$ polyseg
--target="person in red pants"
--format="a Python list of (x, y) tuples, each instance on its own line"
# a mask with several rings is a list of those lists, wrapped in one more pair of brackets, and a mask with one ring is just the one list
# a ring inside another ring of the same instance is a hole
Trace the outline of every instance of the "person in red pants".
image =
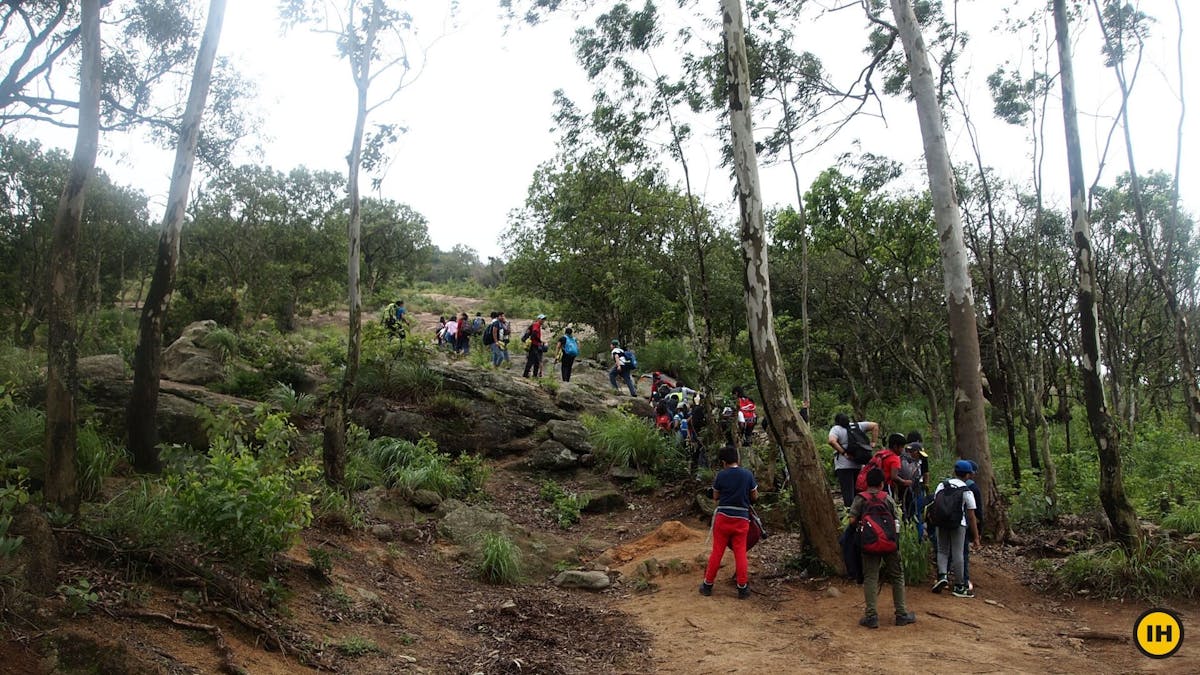
[(724, 467), (715, 477), (712, 490), (717, 506), (713, 521), (712, 534), (713, 544), (704, 579), (699, 589), (701, 595), (710, 596), (726, 547), (731, 547), (734, 553), (738, 599), (747, 599), (750, 594), (748, 585), (747, 536), (750, 526), (750, 506), (758, 497), (757, 484), (751, 472), (739, 466), (738, 448), (728, 444), (720, 450), (719, 457)]

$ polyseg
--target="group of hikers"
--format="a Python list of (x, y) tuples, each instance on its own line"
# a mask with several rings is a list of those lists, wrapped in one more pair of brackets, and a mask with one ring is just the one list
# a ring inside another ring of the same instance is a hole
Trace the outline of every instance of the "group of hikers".
[[(949, 589), (954, 597), (975, 598), (969, 565), (970, 545), (980, 546), (983, 521), (981, 492), (974, 479), (979, 467), (969, 459), (956, 460), (952, 476), (940, 481), (929, 496), (929, 464), (919, 432), (891, 433), (877, 450), (881, 426), (871, 421), (852, 421), (848, 415), (839, 412), (828, 435), (828, 444), (833, 448), (835, 472), (848, 522), (841, 539), (848, 575), (856, 578), (864, 585), (865, 611), (858, 624), (871, 630), (879, 627), (877, 599), (881, 580), (891, 583), (896, 626), (915, 623), (915, 614), (907, 610), (903, 567), (899, 550), (900, 523), (906, 521), (915, 523), (918, 541), (928, 534), (936, 550), (937, 578), (930, 591), (937, 594)], [(732, 442), (720, 450), (721, 471), (714, 478), (711, 491), (717, 507), (712, 520), (712, 549), (699, 593), (710, 596), (726, 548), (733, 549), (738, 599), (749, 598), (747, 550), (762, 532), (752, 505), (758, 499), (758, 486), (751, 472), (740, 465), (738, 448)]]

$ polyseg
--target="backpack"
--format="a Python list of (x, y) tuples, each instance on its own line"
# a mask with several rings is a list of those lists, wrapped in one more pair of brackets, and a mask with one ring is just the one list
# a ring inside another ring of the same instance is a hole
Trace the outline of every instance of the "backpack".
[(896, 552), (898, 548), (897, 524), (892, 512), (887, 508), (885, 492), (874, 493), (864, 492), (859, 495), (865, 500), (863, 511), (859, 519), (858, 528), (859, 543), (863, 553), (877, 556)]
[(751, 399), (744, 397), (738, 400), (738, 405), (739, 409), (743, 414), (744, 419), (750, 421), (756, 417), (756, 405)]
[(532, 325), (527, 327), (519, 340), (523, 343), (530, 340), (532, 336)]
[(471, 322), (469, 335), (474, 335), (479, 334), (483, 330), (484, 326), (484, 321), (482, 317), (477, 317)]
[[(884, 450), (872, 456), (866, 464), (861, 467), (856, 479), (855, 488), (856, 492), (866, 492), (868, 488), (867, 481), (867, 473), (873, 468), (877, 468), (883, 471), (883, 461), (885, 456), (891, 450)], [(885, 474), (885, 482), (883, 491), (887, 491), (890, 484), (890, 477)]]
[(493, 327), (495, 327), (498, 322), (494, 321), (487, 326), (482, 338), (482, 344), (486, 346), (495, 343), (495, 338), (493, 332)]
[(632, 350), (626, 349), (623, 352), (623, 357), (626, 362), (626, 367), (631, 370), (637, 369), (638, 367), (637, 359), (635, 354)]
[(931, 504), (927, 507), (925, 515), (927, 523), (934, 527), (955, 527), (961, 525), (964, 512), (964, 494), (969, 488), (951, 484), (950, 479), (942, 481), (942, 489), (936, 492)]
[(910, 457), (907, 453), (900, 454), (901, 464), (898, 476), (902, 479), (918, 482), (921, 476), (920, 463), (919, 459)]
[(870, 441), (865, 431), (863, 431), (857, 422), (852, 421), (847, 429), (847, 445), (845, 448), (848, 458), (858, 464), (863, 465), (869, 462), (872, 457), (872, 451)]
[(578, 356), (579, 352), (579, 348), (576, 339), (572, 336), (564, 336), (563, 352), (565, 355)]

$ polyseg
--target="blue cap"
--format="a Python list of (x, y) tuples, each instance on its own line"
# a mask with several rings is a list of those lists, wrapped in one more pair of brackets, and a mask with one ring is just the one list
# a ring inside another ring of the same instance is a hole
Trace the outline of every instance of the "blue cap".
[(973, 461), (962, 459), (956, 462), (954, 466), (954, 470), (956, 474), (975, 473), (977, 468)]

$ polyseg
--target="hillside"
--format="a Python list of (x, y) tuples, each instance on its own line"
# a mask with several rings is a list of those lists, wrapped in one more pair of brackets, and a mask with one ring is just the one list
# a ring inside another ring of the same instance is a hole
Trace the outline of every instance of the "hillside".
[[(917, 625), (868, 632), (856, 625), (864, 606), (860, 586), (799, 571), (797, 537), (780, 530), (750, 553), (752, 598), (739, 603), (731, 586), (720, 583), (711, 599), (695, 593), (707, 552), (707, 521), (696, 505), (700, 482), (641, 482), (590, 457), (581, 415), (602, 415), (631, 399), (613, 395), (603, 366), (583, 361), (571, 383), (522, 380), (519, 363), (494, 373), (440, 353), (427, 365), (442, 381), (440, 412), (419, 401), (381, 397), (361, 402), (354, 417), (375, 434), (432, 435), (444, 450), (480, 452), (490, 472), (480, 491), (465, 501), (377, 486), (355, 493), (361, 522), (321, 517), (265, 573), (240, 573), (234, 566), (207, 567), (184, 551), (154, 553), (66, 525), (53, 528), (60, 559), (52, 592), (12, 611), (0, 659), (5, 673), (286, 673), (331, 671), (353, 673), (864, 672), (954, 669), (969, 672), (1199, 672), (1200, 650), (1190, 643), (1167, 662), (1147, 660), (1127, 640), (1143, 603), (1054, 596), (1035, 589), (1029, 554), (1054, 546), (986, 547), (971, 556), (978, 597), (970, 601), (930, 593), (927, 585), (909, 589), (909, 608), (918, 615)], [(520, 583), (494, 585), (479, 580), (476, 570), (479, 538), (502, 532), (523, 550)], [(585, 495), (579, 522), (563, 528), (543, 494), (548, 479), (568, 494)], [(595, 592), (556, 585), (563, 570), (591, 571), (581, 579), (605, 587)], [(131, 476), (108, 479), (101, 502), (134, 487)], [(1171, 605), (1189, 627), (1200, 614), (1194, 600)], [(890, 595), (884, 588), (880, 616), (889, 617)], [(167, 385), (172, 396), (189, 390), (185, 385)], [(731, 574), (730, 556), (718, 579)]]

